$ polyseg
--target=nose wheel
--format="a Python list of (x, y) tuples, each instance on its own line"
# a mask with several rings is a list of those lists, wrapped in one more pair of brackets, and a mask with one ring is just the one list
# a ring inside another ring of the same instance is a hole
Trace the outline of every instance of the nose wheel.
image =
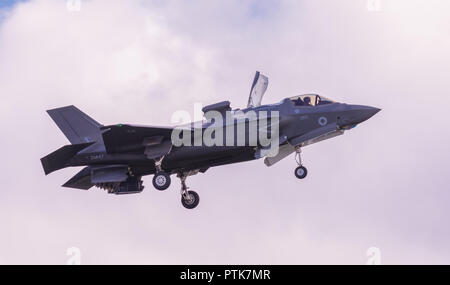
[(300, 166), (295, 169), (295, 176), (299, 179), (304, 179), (307, 175), (307, 170), (304, 166)]
[(296, 161), (299, 166), (295, 169), (294, 173), (297, 178), (300, 179), (304, 179), (307, 175), (308, 173), (307, 168), (302, 165), (301, 154), (301, 149), (300, 147), (296, 149), (296, 153), (295, 157)]

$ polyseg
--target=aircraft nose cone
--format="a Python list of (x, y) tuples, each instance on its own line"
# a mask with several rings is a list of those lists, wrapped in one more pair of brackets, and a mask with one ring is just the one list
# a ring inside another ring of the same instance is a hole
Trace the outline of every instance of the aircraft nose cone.
[(358, 111), (359, 115), (360, 123), (365, 121), (369, 119), (379, 112), (381, 109), (373, 107), (368, 106), (364, 106), (364, 108), (362, 108)]
[(341, 127), (352, 125), (356, 125), (361, 123), (369, 119), (379, 112), (381, 109), (369, 106), (352, 105), (345, 115), (339, 122)]

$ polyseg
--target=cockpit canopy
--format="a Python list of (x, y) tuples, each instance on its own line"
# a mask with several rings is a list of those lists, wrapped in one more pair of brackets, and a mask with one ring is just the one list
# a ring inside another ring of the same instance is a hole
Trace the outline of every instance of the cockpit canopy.
[(295, 96), (290, 98), (289, 98), (294, 105), (295, 106), (315, 106), (329, 104), (334, 103), (336, 102), (325, 97), (317, 95), (318, 94), (306, 94), (304, 95)]

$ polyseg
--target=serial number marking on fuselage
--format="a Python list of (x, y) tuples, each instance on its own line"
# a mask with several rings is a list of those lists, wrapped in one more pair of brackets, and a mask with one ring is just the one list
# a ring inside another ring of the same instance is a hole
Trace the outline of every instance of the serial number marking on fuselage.
[(104, 154), (97, 154), (95, 155), (90, 155), (88, 158), (91, 160), (99, 160), (104, 158)]

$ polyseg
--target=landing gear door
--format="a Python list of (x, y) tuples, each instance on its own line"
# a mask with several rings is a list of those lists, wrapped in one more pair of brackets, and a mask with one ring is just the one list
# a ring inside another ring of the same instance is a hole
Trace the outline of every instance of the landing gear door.
[(172, 148), (172, 142), (169, 140), (165, 140), (158, 143), (154, 143), (151, 139), (154, 139), (152, 138), (147, 138), (144, 142), (145, 149), (144, 153), (147, 157), (149, 159), (155, 159), (163, 157), (169, 153), (171, 153), (170, 152)]
[(268, 85), (268, 76), (267, 78), (264, 74), (263, 76), (259, 71), (257, 71), (252, 85), (249, 97), (247, 108), (260, 106), (261, 104), (262, 99), (267, 89)]

